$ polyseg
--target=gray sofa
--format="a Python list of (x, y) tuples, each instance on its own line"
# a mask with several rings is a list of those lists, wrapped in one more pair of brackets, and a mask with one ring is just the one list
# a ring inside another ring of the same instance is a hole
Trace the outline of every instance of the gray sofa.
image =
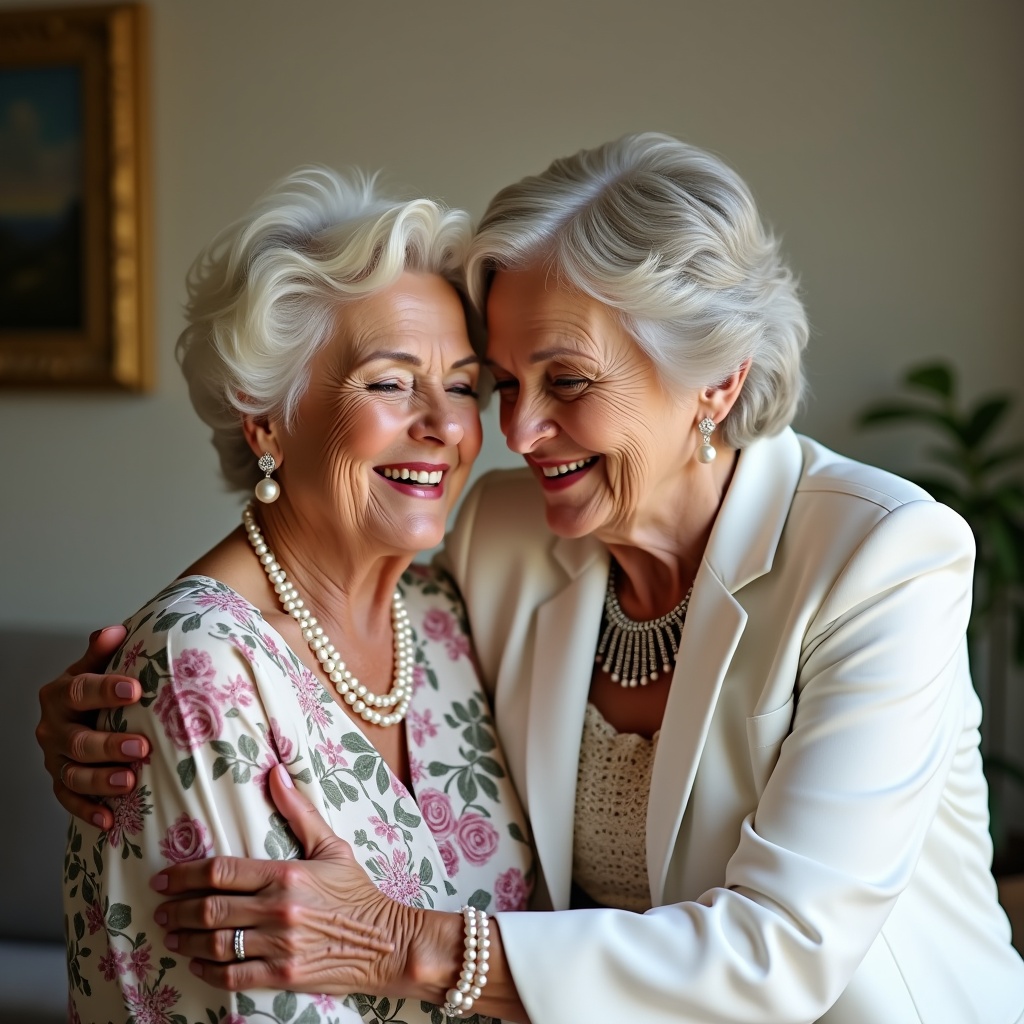
[(66, 1020), (67, 990), (61, 892), (62, 865), (68, 814), (55, 801), (33, 733), (38, 717), (38, 687), (79, 656), (84, 646), (83, 636), (0, 628), (0, 680), (2, 684), (4, 714), (8, 722), (0, 749), (0, 777), (3, 781), (6, 810), (4, 824), (6, 839), (0, 842), (0, 874), (5, 884), (0, 904), (0, 1024), (63, 1024)]

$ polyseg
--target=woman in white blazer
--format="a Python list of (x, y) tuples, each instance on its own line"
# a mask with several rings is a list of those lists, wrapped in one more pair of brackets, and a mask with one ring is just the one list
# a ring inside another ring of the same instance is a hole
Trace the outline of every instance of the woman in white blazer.
[[(340, 856), (311, 897), (318, 859), (271, 879), (258, 862), (198, 862), (168, 871), (165, 926), (212, 983), (228, 988), (285, 976), (288, 959), (236, 964), (222, 937), (242, 925), (253, 949), (302, 944), (310, 929), (286, 907), (336, 906), (379, 926), (397, 949), (364, 974), (328, 947), (324, 969), (339, 992), (360, 989), (420, 997), (459, 1017), (468, 998), (474, 1011), (534, 1022), (826, 1022), (830, 1024), (1013, 1024), (1024, 1012), (1024, 968), (996, 898), (978, 732), (981, 710), (970, 680), (964, 637), (970, 610), (974, 542), (964, 521), (909, 482), (838, 456), (788, 428), (801, 395), (806, 322), (793, 282), (742, 181), (716, 158), (666, 136), (642, 134), (575, 155), (499, 193), (483, 218), (469, 263), (471, 286), (486, 315), (503, 432), (527, 468), (485, 476), (467, 495), (443, 560), (461, 590), (511, 774), (530, 816), (541, 869), (537, 899), (554, 913), (497, 914), (488, 939), (456, 916), (389, 907), (352, 892), (359, 882)], [(319, 817), (293, 796), (281, 807), (306, 850), (333, 844)], [(89, 676), (79, 707), (104, 698)]]

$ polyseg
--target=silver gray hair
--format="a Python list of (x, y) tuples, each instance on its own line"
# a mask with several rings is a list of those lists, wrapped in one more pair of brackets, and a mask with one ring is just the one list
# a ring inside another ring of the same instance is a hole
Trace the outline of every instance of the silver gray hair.
[(781, 259), (778, 243), (762, 222), (750, 191), (739, 176), (715, 156), (664, 134), (640, 132), (554, 162), (547, 170), (501, 190), (489, 204), (466, 259), (470, 296), (482, 311), (494, 272), (546, 265), (560, 283), (575, 288), (616, 310), (623, 325), (653, 361), (670, 387), (692, 388), (720, 383), (750, 358), (751, 368), (737, 402), (721, 426), (724, 443), (742, 448), (760, 435), (777, 433), (793, 420), (803, 393), (802, 353), (808, 338), (807, 318), (791, 272)]
[(195, 410), (212, 431), (223, 475), (232, 489), (250, 488), (261, 476), (242, 430), (242, 415), (278, 416), (291, 425), (308, 384), (311, 360), (334, 333), (345, 303), (388, 288), (406, 271), (439, 274), (456, 287), (469, 314), (462, 269), (471, 235), (469, 215), (426, 198), (400, 199), (379, 194), (375, 177), (356, 172), (344, 175), (320, 166), (298, 170), (277, 183), (243, 217), (220, 233), (198, 256), (188, 274), (187, 326), (178, 339), (176, 350)]

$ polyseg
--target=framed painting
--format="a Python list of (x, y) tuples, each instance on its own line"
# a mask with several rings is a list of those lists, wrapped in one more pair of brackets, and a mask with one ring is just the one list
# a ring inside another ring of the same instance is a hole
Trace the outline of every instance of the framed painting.
[(138, 4), (108, 6), (0, 10), (0, 386), (150, 389), (153, 375), (150, 297), (150, 253), (145, 45), (147, 12)]

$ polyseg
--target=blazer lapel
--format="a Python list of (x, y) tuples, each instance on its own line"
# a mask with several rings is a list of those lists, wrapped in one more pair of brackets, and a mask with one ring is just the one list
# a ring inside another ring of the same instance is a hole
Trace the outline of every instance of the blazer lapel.
[(537, 853), (554, 909), (568, 909), (570, 898), (576, 777), (583, 723), (599, 630), (609, 562), (608, 554), (596, 541), (557, 541), (553, 553), (571, 578), (565, 587), (536, 609), (536, 629), (527, 730), (527, 803)]
[(802, 455), (796, 435), (789, 429), (774, 437), (763, 439), (743, 450), (698, 571), (680, 643), (676, 673), (667, 704), (652, 772), (647, 824), (647, 862), (653, 906), (662, 901), (670, 859), (700, 761), (718, 698), (747, 621), (747, 614), (735, 593), (770, 570), (802, 469)]

